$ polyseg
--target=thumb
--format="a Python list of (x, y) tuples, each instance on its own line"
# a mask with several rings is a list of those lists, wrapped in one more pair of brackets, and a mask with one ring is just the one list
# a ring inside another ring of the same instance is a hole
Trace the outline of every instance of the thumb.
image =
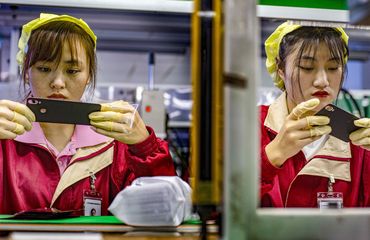
[(309, 100), (308, 100), (297, 105), (292, 111), (289, 116), (290, 119), (295, 120), (299, 119), (306, 113), (314, 109), (320, 104), (320, 100), (316, 98), (314, 98)]

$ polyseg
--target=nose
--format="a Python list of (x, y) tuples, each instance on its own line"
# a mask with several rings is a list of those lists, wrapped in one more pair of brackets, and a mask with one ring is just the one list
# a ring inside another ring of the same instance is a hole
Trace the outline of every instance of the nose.
[(65, 87), (65, 80), (62, 74), (58, 73), (57, 72), (53, 78), (50, 83), (50, 87), (55, 90), (64, 89)]
[(327, 72), (325, 70), (321, 70), (317, 72), (316, 78), (314, 82), (314, 86), (318, 88), (322, 88), (322, 89), (328, 86), (329, 85), (329, 81)]

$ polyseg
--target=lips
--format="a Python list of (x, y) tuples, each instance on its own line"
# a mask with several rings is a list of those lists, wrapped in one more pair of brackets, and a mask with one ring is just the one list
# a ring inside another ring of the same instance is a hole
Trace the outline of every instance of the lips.
[(314, 92), (316, 93), (312, 94), (312, 96), (319, 97), (325, 97), (329, 96), (329, 93), (325, 91), (317, 91), (319, 92)]
[(66, 99), (66, 98), (63, 94), (55, 93), (53, 94), (48, 96), (47, 98), (60, 99)]

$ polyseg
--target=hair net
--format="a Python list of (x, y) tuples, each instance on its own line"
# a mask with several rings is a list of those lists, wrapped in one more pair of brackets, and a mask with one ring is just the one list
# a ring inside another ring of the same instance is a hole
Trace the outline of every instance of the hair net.
[[(266, 63), (267, 70), (273, 79), (275, 87), (276, 85), (280, 89), (284, 89), (284, 83), (282, 79), (278, 76), (277, 71), (277, 66), (276, 59), (279, 55), (280, 45), (281, 41), (285, 35), (303, 26), (302, 25), (294, 24), (288, 21), (282, 24), (269, 36), (265, 42), (265, 50), (267, 58)], [(341, 37), (348, 46), (348, 36), (341, 27), (335, 27), (335, 29), (341, 33)]]
[(19, 50), (17, 54), (17, 61), (20, 66), (22, 66), (24, 61), (25, 56), (28, 50), (28, 41), (33, 30), (34, 30), (48, 23), (55, 21), (66, 21), (74, 23), (83, 29), (93, 40), (96, 49), (96, 42), (97, 38), (86, 22), (85, 23), (82, 19), (78, 19), (68, 15), (60, 15), (41, 13), (39, 18), (33, 20), (24, 25), (23, 24), (21, 36), (19, 40), (18, 45)]

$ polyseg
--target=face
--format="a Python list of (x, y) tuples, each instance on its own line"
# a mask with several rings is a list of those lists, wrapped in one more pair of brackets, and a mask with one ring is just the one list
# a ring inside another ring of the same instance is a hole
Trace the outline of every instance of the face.
[(330, 51), (326, 44), (320, 43), (316, 51), (314, 49), (309, 50), (303, 52), (301, 58), (297, 59), (299, 52), (298, 46), (287, 58), (284, 70), (279, 70), (279, 75), (284, 81), (287, 94), (288, 108), (290, 112), (298, 103), (314, 98), (318, 98), (320, 100), (320, 104), (314, 111), (318, 111), (328, 104), (334, 101), (336, 98), (340, 88), (343, 71), (343, 69), (339, 61), (331, 56)]
[(49, 98), (54, 98), (76, 101), (80, 101), (80, 100), (89, 81), (89, 67), (87, 63), (87, 59), (85, 50), (80, 44), (76, 44), (76, 59), (72, 59), (71, 51), (69, 45), (64, 44), (61, 59), (59, 65), (55, 62), (38, 61), (28, 69), (26, 76), (26, 80), (28, 80), (31, 87), (31, 92), (34, 97)]

